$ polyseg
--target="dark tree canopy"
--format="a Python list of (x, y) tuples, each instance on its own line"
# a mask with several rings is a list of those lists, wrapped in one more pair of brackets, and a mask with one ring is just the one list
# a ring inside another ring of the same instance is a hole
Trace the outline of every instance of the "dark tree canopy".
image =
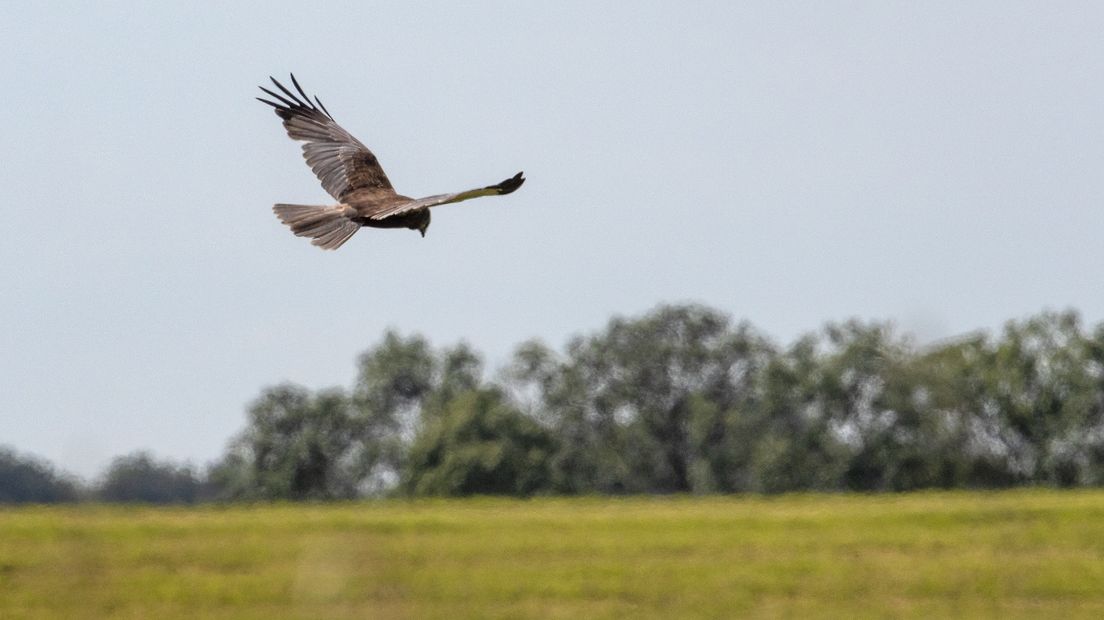
[(548, 431), (507, 404), (499, 393), (493, 390), (474, 390), (459, 394), (449, 402), (445, 410), (421, 431), (411, 447), (403, 485), (408, 492), (418, 495), (460, 495), (485, 494), (526, 496), (549, 488), (548, 461), (553, 449), (553, 442)]
[[(659, 307), (639, 317), (615, 317), (602, 329), (572, 338), (561, 351), (537, 341), (523, 342), (491, 381), (486, 378), (481, 354), (465, 343), (436, 349), (424, 337), (388, 331), (359, 357), (355, 383), (348, 389), (311, 390), (287, 384), (265, 389), (249, 409), (247, 425), (205, 477), (140, 453), (114, 461), (95, 496), (108, 501), (186, 502), (204, 498), (319, 500), (397, 493), (412, 495), (686, 493), (821, 491), (900, 491), (930, 488), (997, 488), (1017, 485), (1096, 486), (1104, 484), (1104, 325), (1086, 329), (1075, 312), (1047, 312), (1007, 324), (999, 334), (978, 333), (921, 347), (889, 323), (851, 321), (832, 323), (784, 347), (714, 308), (688, 304)], [(77, 485), (42, 462), (0, 449), (0, 501), (64, 501), (78, 497)]]
[(990, 488), (1021, 484), (1076, 486), (1104, 484), (1104, 325), (1087, 332), (1075, 313), (1046, 313), (1009, 324), (998, 336), (979, 334), (921, 347), (886, 323), (835, 322), (784, 347), (716, 310), (698, 305), (661, 306), (640, 317), (612, 319), (602, 330), (573, 338), (561, 352), (534, 340), (521, 344), (496, 381), (485, 382), (481, 356), (466, 344), (436, 350), (423, 338), (389, 332), (360, 358), (358, 378), (347, 405), (336, 393), (268, 392), (253, 411), (246, 441), (225, 462), (252, 465), (252, 477), (233, 467), (214, 470), (234, 485), (264, 497), (345, 497), (371, 488), (412, 494), (533, 493), (702, 493), (818, 491), (896, 491), (927, 488)]
[(162, 504), (167, 503), (193, 503), (200, 497), (202, 482), (190, 467), (177, 465), (166, 462), (159, 462), (147, 452), (138, 452), (133, 454), (114, 459), (96, 492), (96, 498), (110, 502), (134, 502)]
[(0, 446), (0, 504), (13, 503), (54, 503), (75, 501), (78, 497), (78, 489), (76, 483), (69, 478), (56, 472), (52, 466), (45, 461), (30, 456), (20, 455), (10, 448)]
[(248, 427), (234, 442), (228, 455), (211, 473), (222, 496), (229, 498), (296, 499), (333, 499), (355, 497), (365, 472), (363, 441), (368, 429), (359, 423), (344, 393), (339, 390), (327, 390), (314, 394), (303, 388), (289, 384), (267, 389), (250, 407)]

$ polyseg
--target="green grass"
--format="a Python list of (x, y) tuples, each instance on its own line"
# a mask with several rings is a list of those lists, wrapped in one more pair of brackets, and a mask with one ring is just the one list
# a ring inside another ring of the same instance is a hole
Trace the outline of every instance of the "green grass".
[(800, 495), (771, 498), (556, 499), (383, 502), (331, 505), (267, 505), (247, 507), (133, 508), (104, 506), (0, 508), (0, 618), (425, 618), (467, 618), (990, 617), (1104, 617), (1104, 492), (1019, 491), (1003, 493), (944, 493), (871, 496)]

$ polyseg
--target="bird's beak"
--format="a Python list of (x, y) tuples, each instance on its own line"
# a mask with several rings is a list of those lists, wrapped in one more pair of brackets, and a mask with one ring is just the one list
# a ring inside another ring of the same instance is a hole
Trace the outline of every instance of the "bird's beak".
[(419, 229), (421, 236), (422, 237), (424, 238), (426, 233), (426, 229), (422, 228), (424, 229)]

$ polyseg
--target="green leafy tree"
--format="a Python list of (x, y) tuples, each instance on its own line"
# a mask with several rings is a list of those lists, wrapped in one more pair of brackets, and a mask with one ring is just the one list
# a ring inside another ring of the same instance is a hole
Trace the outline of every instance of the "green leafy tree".
[(743, 478), (741, 454), (750, 438), (734, 434), (734, 421), (754, 414), (757, 380), (774, 352), (768, 343), (745, 324), (732, 329), (727, 316), (699, 305), (664, 306), (638, 319), (613, 319), (601, 334), (572, 340), (563, 359), (538, 343), (527, 343), (516, 352), (509, 376), (521, 385), (516, 390), (539, 402), (535, 414), (562, 440), (553, 461), (554, 488), (563, 492), (704, 492), (737, 490)]
[(463, 344), (437, 353), (422, 336), (405, 337), (389, 330), (378, 343), (359, 357), (357, 378), (350, 397), (335, 389), (315, 393), (297, 386), (285, 385), (266, 390), (250, 408), (248, 428), (237, 438), (224, 458), (208, 471), (208, 480), (216, 498), (321, 499), (344, 498), (388, 492), (398, 482), (414, 431), (420, 423), (444, 412), (456, 396), (480, 386), (483, 362), (473, 349)]
[(470, 391), (479, 389), (483, 382), (483, 362), (481, 356), (465, 343), (461, 343), (453, 347), (442, 349), (435, 358), (436, 362), (432, 387), (423, 404), (420, 414), (421, 422), (444, 413), (450, 403), (460, 395)]
[(482, 357), (467, 344), (437, 350), (421, 337), (388, 332), (359, 358), (357, 380), (348, 398), (339, 391), (312, 392), (287, 386), (266, 391), (250, 411), (250, 425), (207, 479), (225, 497), (330, 498), (385, 491), (396, 486), (415, 494), (641, 493), (824, 490), (886, 491), (938, 487), (992, 487), (1019, 484), (1091, 485), (1104, 483), (1104, 325), (1087, 335), (1075, 313), (1047, 313), (1008, 325), (997, 339), (979, 334), (920, 348), (885, 323), (839, 322), (780, 350), (746, 324), (735, 324), (722, 312), (693, 304), (659, 307), (637, 318), (615, 318), (596, 334), (574, 337), (560, 353), (535, 340), (519, 346), (498, 383), (484, 383)]
[(1100, 432), (1104, 423), (1104, 408), (1101, 401), (1101, 371), (1098, 346), (1083, 333), (1078, 315), (1072, 312), (1043, 314), (1021, 322), (1010, 322), (986, 359), (987, 366), (984, 385), (984, 399), (977, 413), (985, 423), (986, 439), (995, 444), (999, 452), (1007, 457), (1011, 469), (1025, 480), (1064, 486), (1089, 483), (1098, 479), (1096, 454), (1101, 444)]
[(430, 344), (422, 337), (417, 335), (405, 338), (390, 329), (384, 335), (380, 343), (363, 353), (359, 359), (356, 383), (353, 393), (353, 402), (363, 416), (384, 431), (397, 432), (410, 422), (403, 417), (419, 407), (436, 385), (438, 362)]
[(148, 452), (137, 452), (132, 454), (115, 458), (110, 465), (95, 494), (98, 499), (109, 502), (135, 502), (161, 504), (178, 503), (193, 503), (200, 498), (203, 483), (191, 467), (157, 460)]
[(756, 413), (739, 420), (739, 432), (748, 438), (751, 452), (748, 458), (747, 476), (741, 489), (771, 493), (802, 490), (834, 490), (840, 488), (849, 457), (847, 446), (833, 430), (831, 421), (820, 399), (820, 390), (822, 360), (817, 337), (807, 336), (800, 339), (782, 354), (772, 358), (761, 376), (761, 396)]
[(429, 342), (419, 335), (404, 337), (389, 329), (380, 342), (362, 354), (359, 359), (357, 376), (352, 398), (356, 423), (364, 434), (365, 442), (361, 457), (367, 487), (374, 492), (382, 492), (391, 488), (397, 481), (404, 456), (425, 404), (439, 384), (439, 361)]
[(485, 494), (526, 496), (550, 489), (549, 460), (553, 450), (553, 441), (548, 432), (534, 421), (510, 406), (498, 391), (482, 389), (463, 393), (450, 400), (441, 415), (428, 422), (411, 445), (402, 487), (409, 493), (417, 495), (462, 495)]
[(211, 473), (212, 481), (221, 488), (221, 495), (227, 497), (277, 499), (330, 499), (355, 497), (365, 476), (365, 429), (356, 418), (342, 390), (332, 389), (313, 394), (303, 388), (286, 384), (266, 390), (250, 407), (248, 427), (234, 443), (229, 454)]
[(600, 338), (592, 340), (591, 344), (608, 362), (608, 373), (604, 376), (597, 397), (609, 399), (626, 425), (626, 456), (631, 474), (627, 486), (634, 491), (659, 492), (683, 492), (691, 490), (690, 472), (694, 449), (690, 441), (690, 405), (694, 395), (724, 390), (728, 370), (716, 355), (726, 336), (727, 319), (714, 311), (696, 307), (664, 307), (636, 321), (615, 319)]
[(18, 454), (10, 448), (0, 446), (0, 504), (13, 503), (53, 503), (77, 501), (79, 494), (78, 484), (70, 477), (59, 473), (48, 462), (34, 457)]
[(605, 360), (586, 345), (580, 337), (568, 345), (568, 354), (565, 359), (538, 341), (523, 343), (515, 352), (507, 377), (515, 402), (522, 402), (529, 415), (543, 424), (559, 440), (550, 461), (551, 486), (554, 492), (571, 494), (588, 493), (624, 493), (628, 470), (623, 454), (623, 432), (615, 417), (613, 402), (598, 395), (602, 375), (605, 371)]
[(1078, 478), (1084, 484), (1097, 486), (1104, 485), (1104, 322), (1095, 328), (1092, 336), (1086, 336), (1084, 344), (1084, 356), (1092, 395), (1090, 399), (1091, 413), (1081, 429), (1077, 429), (1079, 440), (1075, 442), (1072, 452), (1080, 470)]

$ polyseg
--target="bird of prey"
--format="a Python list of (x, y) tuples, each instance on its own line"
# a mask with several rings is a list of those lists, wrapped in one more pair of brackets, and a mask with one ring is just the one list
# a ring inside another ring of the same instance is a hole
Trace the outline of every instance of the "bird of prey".
[(378, 228), (407, 228), (419, 231), (423, 237), (430, 223), (430, 208), (478, 197), (509, 194), (522, 185), (525, 179), (522, 172), (495, 185), (459, 192), (414, 199), (396, 193), (373, 153), (337, 123), (317, 97), (312, 102), (292, 74), (291, 81), (298, 95), (270, 77), (279, 93), (260, 87), (272, 100), (256, 97), (260, 101), (273, 107), (291, 139), (301, 141), (304, 158), (321, 182), (323, 187), (339, 204), (323, 206), (276, 204), (273, 210), (282, 222), (290, 227), (295, 235), (312, 238), (312, 244), (327, 250), (337, 249), (363, 226)]

